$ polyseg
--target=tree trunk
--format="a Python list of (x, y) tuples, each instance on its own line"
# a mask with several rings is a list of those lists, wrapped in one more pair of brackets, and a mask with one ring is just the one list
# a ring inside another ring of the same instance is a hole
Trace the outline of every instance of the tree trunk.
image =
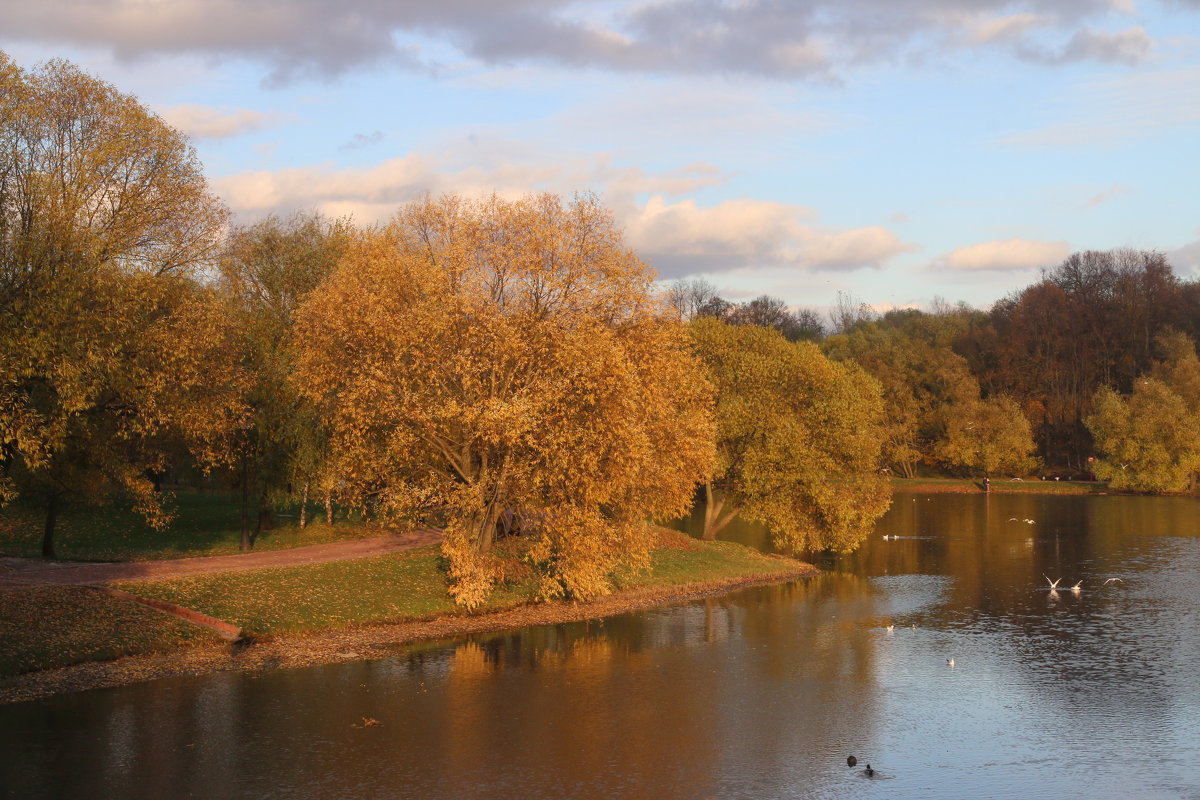
[(239, 549), (243, 552), (249, 551), (252, 546), (249, 527), (249, 512), (248, 503), (249, 493), (248, 470), (248, 457), (244, 450), (242, 456), (242, 474), (241, 478), (242, 486), (241, 513), (241, 536)]
[(483, 511), (472, 520), (472, 524), (475, 529), (476, 548), (478, 552), (485, 553), (489, 551), (495, 538), (495, 530), (500, 514), (499, 507), (494, 503), (488, 505)]
[(327, 492), (325, 496), (325, 502), (324, 500), (326, 519), (327, 525), (332, 526), (334, 521), (333, 516), (332, 492)]
[(54, 544), (54, 537), (59, 501), (57, 492), (52, 492), (47, 501), (44, 531), (42, 546), (42, 556), (46, 559), (56, 559)]
[(307, 520), (307, 504), (309, 497), (309, 482), (306, 481), (303, 488), (302, 497), (302, 501), (299, 516), (299, 527), (302, 531), (305, 528)]
[(731, 507), (724, 515), (720, 514), (725, 504), (725, 499), (717, 500), (711, 483), (705, 483), (706, 496), (705, 511), (705, 521), (702, 539), (708, 541), (714, 541), (718, 533), (731, 522), (738, 512), (737, 506)]

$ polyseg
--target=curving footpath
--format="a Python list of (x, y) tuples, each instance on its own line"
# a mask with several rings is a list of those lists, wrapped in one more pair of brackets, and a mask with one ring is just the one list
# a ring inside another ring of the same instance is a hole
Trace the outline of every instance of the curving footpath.
[(401, 533), (279, 550), (213, 556), (134, 562), (48, 562), (36, 559), (0, 558), (0, 584), (46, 584), (101, 585), (118, 581), (164, 579), (217, 572), (235, 571), (355, 559), (392, 553), (440, 542), (443, 534), (437, 530), (420, 529)]
[(279, 550), (215, 556), (136, 562), (96, 563), (48, 562), (36, 559), (0, 558), (0, 586), (74, 585), (92, 588), (122, 599), (138, 603), (212, 630), (227, 639), (235, 640), (241, 637), (240, 629), (229, 623), (171, 603), (139, 597), (105, 585), (118, 581), (166, 579), (210, 573), (248, 570), (356, 559), (393, 553), (440, 542), (443, 534), (436, 530), (418, 529), (401, 533)]

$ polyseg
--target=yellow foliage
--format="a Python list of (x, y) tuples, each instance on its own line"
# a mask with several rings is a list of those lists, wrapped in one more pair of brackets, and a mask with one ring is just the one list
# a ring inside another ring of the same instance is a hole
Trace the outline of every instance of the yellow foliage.
[(692, 321), (688, 328), (718, 390), (718, 468), (708, 489), (707, 539), (736, 515), (765, 524), (779, 545), (801, 551), (823, 549), (853, 550), (891, 503), (888, 483), (879, 473), (881, 449), (885, 434), (880, 385), (854, 365), (829, 361), (813, 343), (790, 343), (774, 330), (757, 326), (731, 326), (710, 317)]
[(649, 539), (643, 521), (682, 515), (713, 460), (711, 390), (688, 351), (682, 328), (659, 313), (649, 269), (624, 246), (609, 213), (589, 196), (566, 203), (551, 194), (517, 200), (426, 199), (401, 209), (386, 228), (360, 235), (336, 270), (298, 312), (298, 385), (324, 408), (333, 432), (335, 459), (347, 496), (400, 517), (439, 517), (447, 529), (445, 549), (458, 602), (477, 606), (500, 574), (489, 553), (498, 526), (519, 533), (528, 560), (545, 574), (544, 595), (590, 596), (608, 590), (608, 576), (622, 564), (644, 564)]
[[(125, 490), (153, 523), (165, 521), (161, 500), (152, 494), (144, 471), (163, 467), (162, 438), (183, 432), (202, 448), (210, 447), (239, 416), (224, 389), (239, 377), (220, 368), (226, 326), (215, 297), (188, 277), (213, 254), (227, 211), (209, 191), (194, 151), (183, 137), (131, 97), (59, 60), (25, 73), (0, 52), (0, 459), (11, 473), (52, 500), (66, 494), (93, 495), (112, 483)], [(9, 483), (0, 494), (11, 498), (17, 485)]]

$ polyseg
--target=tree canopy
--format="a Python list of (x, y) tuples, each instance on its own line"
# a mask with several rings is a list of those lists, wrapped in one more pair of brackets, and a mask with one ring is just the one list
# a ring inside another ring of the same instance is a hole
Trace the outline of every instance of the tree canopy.
[[(298, 385), (326, 410), (344, 493), (393, 517), (440, 520), (446, 527), (445, 546), (455, 597), (468, 606), (477, 605), (516, 560), (500, 558), (512, 552), (540, 577), (543, 596), (589, 597), (610, 590), (614, 573), (648, 563), (648, 520), (679, 516), (689, 507), (694, 485), (706, 476), (713, 459), (711, 392), (677, 322), (668, 319), (654, 296), (651, 271), (625, 247), (610, 215), (589, 195), (566, 202), (550, 194), (515, 200), (428, 199), (403, 207), (386, 228), (361, 235), (325, 284), (299, 309)], [(492, 546), (503, 535), (505, 553)]]
[(1095, 474), (1115, 488), (1157, 492), (1180, 492), (1194, 487), (1200, 468), (1200, 364), (1193, 342), (1186, 335), (1174, 333), (1159, 338), (1163, 359), (1148, 373), (1137, 379), (1129, 395), (1123, 396), (1111, 387), (1100, 387), (1093, 402), (1095, 411), (1085, 419), (1101, 455), (1094, 465)]
[(878, 471), (884, 434), (883, 405), (878, 384), (854, 364), (829, 361), (815, 344), (789, 342), (775, 330), (754, 326), (735, 326), (702, 316), (689, 323), (689, 332), (717, 390), (717, 468), (707, 485), (705, 537), (710, 539), (736, 515), (767, 525), (778, 545), (801, 551), (827, 549), (842, 551), (854, 549), (890, 504), (888, 482)]
[(13, 496), (18, 489), (42, 495), (48, 505), (44, 553), (53, 555), (53, 528), (58, 501), (71, 494), (95, 497), (111, 486), (126, 491), (151, 519), (162, 519), (162, 507), (145, 473), (164, 464), (162, 440), (168, 433), (191, 436), (194, 446), (209, 449), (238, 414), (224, 389), (237, 383), (233, 374), (225, 386), (213, 385), (204, 372), (221, 359), (226, 328), (214, 294), (191, 281), (190, 271), (208, 262), (218, 242), (226, 211), (210, 192), (188, 141), (134, 99), (60, 60), (26, 73), (0, 53), (0, 454), (6, 495)]

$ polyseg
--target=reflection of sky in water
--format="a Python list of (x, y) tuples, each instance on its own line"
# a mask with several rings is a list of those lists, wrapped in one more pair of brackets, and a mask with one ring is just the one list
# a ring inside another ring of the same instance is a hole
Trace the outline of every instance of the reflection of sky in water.
[[(1200, 745), (1200, 640), (1200, 539), (1196, 501), (1137, 498), (994, 496), (901, 496), (862, 552), (827, 563), (828, 573), (813, 579), (597, 622), (536, 628), (399, 651), (393, 659), (281, 672), (166, 681), (0, 708), (1, 784), (11, 797), (418, 797), (941, 798), (996, 797), (1200, 798), (1194, 760)], [(1081, 594), (1048, 592), (1042, 574), (1085, 583)], [(859, 771), (869, 761), (886, 780), (866, 780)], [(851, 752), (862, 761), (856, 770), (844, 764)]]

